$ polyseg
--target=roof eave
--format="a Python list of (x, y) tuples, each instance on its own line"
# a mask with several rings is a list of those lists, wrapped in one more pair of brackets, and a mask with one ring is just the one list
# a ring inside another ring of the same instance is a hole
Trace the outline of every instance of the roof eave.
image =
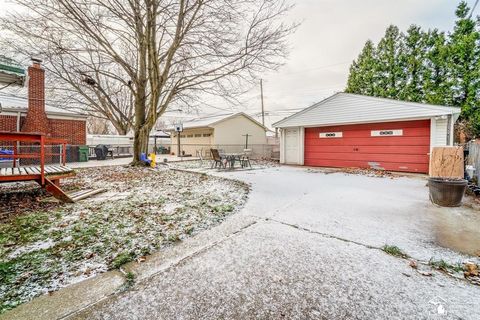
[[(84, 119), (88, 118), (88, 114), (72, 113), (66, 113), (62, 112), (50, 111), (47, 110), (45, 111), (47, 115), (56, 116), (69, 117), (76, 118), (80, 118)], [(19, 113), (17, 112), (23, 113), (27, 113), (29, 109), (25, 108), (13, 107), (4, 107), (3, 106), (2, 111), (8, 112), (12, 112)]]

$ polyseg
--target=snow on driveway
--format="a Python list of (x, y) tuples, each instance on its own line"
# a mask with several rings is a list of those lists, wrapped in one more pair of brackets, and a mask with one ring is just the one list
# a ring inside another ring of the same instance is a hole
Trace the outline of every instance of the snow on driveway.
[[(380, 247), (386, 244), (398, 246), (410, 255), (420, 259), (439, 258), (454, 262), (474, 258), (439, 245), (441, 236), (463, 228), (472, 223), (478, 229), (478, 213), (465, 208), (447, 209), (437, 208), (429, 203), (425, 179), (417, 177), (383, 178), (322, 172), (303, 168), (276, 167), (260, 170), (214, 173), (220, 175), (245, 181), (253, 184), (249, 200), (239, 215), (258, 217), (257, 223), (171, 268), (138, 284), (131, 290), (110, 298), (74, 317), (80, 319), (280, 319), (480, 319), (480, 287), (436, 272), (427, 277), (415, 272), (404, 259), (396, 258), (369, 246)], [(452, 214), (457, 222), (449, 232), (440, 221)]]
[[(315, 231), (377, 247), (387, 244), (397, 246), (413, 257), (420, 259), (441, 258), (452, 263), (472, 258), (448, 248), (450, 245), (466, 254), (474, 255), (480, 248), (480, 213), (470, 208), (440, 208), (430, 203), (428, 196), (427, 180), (421, 176), (396, 177), (398, 176), (373, 177), (312, 169), (289, 167), (278, 167), (264, 170), (220, 173), (219, 175), (243, 180), (253, 185), (253, 191), (243, 212), (304, 227)], [(460, 237), (468, 234), (465, 248), (456, 248), (454, 244), (444, 240), (449, 237)]]

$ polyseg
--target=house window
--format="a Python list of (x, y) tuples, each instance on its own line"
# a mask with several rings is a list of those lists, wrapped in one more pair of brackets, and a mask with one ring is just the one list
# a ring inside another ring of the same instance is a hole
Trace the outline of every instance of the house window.
[(189, 138), (192, 138), (193, 136), (193, 134), (188, 135), (185, 137)]
[(322, 132), (324, 133), (320, 133), (319, 136), (321, 138), (339, 138), (343, 137), (343, 132)]
[(402, 136), (403, 134), (403, 130), (401, 129), (397, 130), (372, 130), (371, 132), (371, 136), (379, 137), (386, 136)]
[(209, 137), (212, 135), (210, 134), (203, 134), (203, 137)]
[(195, 136), (196, 138), (201, 137), (202, 137), (202, 134), (195, 134)]
[(184, 135), (180, 135), (181, 138), (185, 138), (187, 136)]

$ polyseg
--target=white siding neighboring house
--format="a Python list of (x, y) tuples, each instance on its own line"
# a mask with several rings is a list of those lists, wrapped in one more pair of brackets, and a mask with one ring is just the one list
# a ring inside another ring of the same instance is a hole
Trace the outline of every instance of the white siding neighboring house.
[[(183, 122), (183, 131), (180, 135), (181, 139), (181, 150), (187, 154), (195, 156), (197, 152), (202, 152), (203, 155), (208, 155), (210, 148), (219, 148), (224, 149), (229, 152), (240, 152), (244, 148), (246, 140), (245, 135), (249, 134), (248, 141), (249, 148), (258, 145), (265, 145), (267, 142), (266, 132), (267, 128), (253, 118), (242, 112), (239, 113), (215, 116)], [(171, 136), (171, 152), (177, 154), (177, 134), (170, 128)]]
[[(414, 162), (415, 164), (404, 165), (390, 163), (386, 165), (402, 171), (424, 172), (425, 158), (418, 160), (424, 153), (418, 150), (416, 155), (406, 149), (410, 145), (419, 150), (430, 149), (435, 146), (442, 146), (453, 145), (453, 127), (460, 114), (460, 108), (440, 106), (409, 102), (344, 93), (338, 93), (272, 125), (280, 130), (281, 135), (280, 146), (280, 163), (303, 165), (318, 165), (327, 164), (340, 167), (349, 166), (361, 166), (366, 163), (381, 167), (383, 162), (395, 162), (396, 160), (380, 160), (388, 157), (393, 158), (392, 154), (399, 159), (406, 158), (405, 162)], [(393, 136), (374, 138), (382, 131)], [(425, 139), (430, 140), (425, 143)]]

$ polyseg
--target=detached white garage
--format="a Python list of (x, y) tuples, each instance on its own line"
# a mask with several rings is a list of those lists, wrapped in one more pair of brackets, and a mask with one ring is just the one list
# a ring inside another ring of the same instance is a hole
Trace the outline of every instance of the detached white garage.
[(280, 162), (286, 164), (331, 167), (351, 167), (383, 169), (393, 171), (417, 172), (428, 173), (429, 155), (432, 147), (453, 145), (453, 127), (460, 114), (460, 108), (422, 104), (344, 93), (338, 93), (273, 125), (281, 132), (280, 148)]

